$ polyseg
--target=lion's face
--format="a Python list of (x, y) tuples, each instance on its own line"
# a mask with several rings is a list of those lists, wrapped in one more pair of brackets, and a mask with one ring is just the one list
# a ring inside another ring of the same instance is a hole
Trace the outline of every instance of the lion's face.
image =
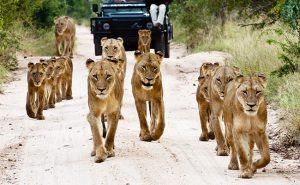
[(103, 58), (108, 58), (108, 59), (117, 61), (121, 58), (123, 45), (123, 39), (119, 37), (116, 39), (108, 39), (107, 37), (103, 37), (101, 40), (102, 52)]
[(54, 76), (58, 77), (62, 74), (65, 73), (66, 64), (68, 59), (63, 57), (59, 57), (61, 58), (55, 59), (54, 66), (55, 67), (54, 70)]
[(28, 63), (29, 74), (29, 78), (33, 81), (34, 85), (34, 86), (38, 87), (41, 86), (42, 82), (46, 79), (46, 73), (48, 64), (46, 63), (36, 63), (36, 64), (29, 62), (31, 63)]
[(143, 53), (142, 55), (140, 51), (136, 51), (135, 53), (136, 61), (137, 59), (136, 67), (136, 71), (140, 78), (141, 79), (142, 87), (147, 90), (151, 90), (156, 81), (157, 78), (160, 74), (160, 65), (162, 61), (162, 58), (163, 56), (161, 52), (157, 52), (156, 54), (150, 53)]
[(46, 77), (47, 79), (51, 79), (54, 75), (55, 65), (55, 59), (51, 59), (47, 60), (43, 59), (40, 59), (40, 63), (47, 63), (48, 65), (46, 73)]
[(252, 116), (256, 115), (259, 107), (264, 98), (264, 90), (266, 86), (267, 82), (266, 78), (262, 75), (257, 75), (259, 76), (246, 77), (240, 76), (236, 78), (235, 83), (235, 84), (237, 88), (236, 95), (238, 100), (241, 104), (243, 108), (243, 111), (248, 115)]
[(87, 68), (89, 69), (88, 82), (89, 85), (91, 90), (95, 93), (97, 98), (102, 99), (106, 99), (110, 93), (112, 91), (115, 84), (116, 77), (115, 73), (115, 69), (113, 63), (105, 59), (101, 60), (102, 61), (94, 62), (93, 60), (89, 59), (86, 62)]
[(225, 86), (237, 76), (240, 72), (239, 68), (226, 66), (223, 66), (216, 69), (212, 78), (212, 84), (211, 84), (214, 91), (216, 91), (216, 92), (221, 100), (225, 99), (224, 98), (224, 96)]
[(151, 32), (152, 31), (148, 30), (144, 29), (146, 30), (139, 30), (138, 32), (139, 36), (139, 40), (140, 40), (142, 45), (148, 45), (151, 41)]
[(60, 35), (63, 35), (64, 31), (67, 29), (68, 25), (68, 17), (64, 16), (60, 16), (62, 17), (55, 18), (55, 21), (54, 19), (56, 33)]

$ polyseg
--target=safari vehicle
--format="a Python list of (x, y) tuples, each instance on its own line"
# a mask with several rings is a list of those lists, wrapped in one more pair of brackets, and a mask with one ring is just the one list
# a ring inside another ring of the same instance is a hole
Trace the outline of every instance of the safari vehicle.
[(91, 32), (94, 36), (95, 54), (96, 56), (102, 54), (102, 50), (100, 41), (102, 37), (115, 38), (122, 37), (124, 41), (125, 50), (128, 51), (133, 50), (137, 50), (138, 46), (138, 30), (143, 29), (149, 29), (152, 33), (151, 37), (152, 37), (151, 45), (150, 47), (156, 51), (162, 51), (165, 58), (169, 58), (170, 54), (170, 42), (173, 37), (173, 26), (169, 19), (168, 12), (168, 6), (166, 13), (163, 25), (159, 28), (153, 26), (150, 15), (145, 3), (145, 0), (102, 0), (100, 4), (100, 10), (98, 4), (93, 4), (93, 10), (98, 16), (90, 18), (91, 28)]

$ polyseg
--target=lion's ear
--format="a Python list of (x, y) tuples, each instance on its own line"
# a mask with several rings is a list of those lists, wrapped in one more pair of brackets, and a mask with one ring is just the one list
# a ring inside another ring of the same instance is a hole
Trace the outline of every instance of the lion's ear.
[(263, 74), (258, 74), (257, 76), (259, 80), (259, 81), (264, 88), (266, 88), (267, 84), (267, 79), (265, 75)]
[(28, 69), (31, 70), (33, 68), (34, 64), (35, 63), (29, 62), (28, 65)]
[(123, 41), (124, 43), (123, 38), (119, 37), (118, 37), (117, 40), (119, 43), (123, 45)]
[(220, 66), (221, 65), (217, 62), (213, 64), (215, 68), (216, 67)]
[(70, 18), (68, 16), (64, 16), (64, 19), (67, 20)]
[(103, 37), (101, 40), (101, 46), (105, 45), (103, 44), (109, 39), (107, 37)]
[(95, 61), (89, 58), (89, 59), (86, 60), (86, 66), (90, 71), (92, 67), (93, 67), (95, 63)]
[(44, 59), (40, 59), (39, 62), (42, 62), (40, 63), (47, 61)]
[(205, 77), (203, 76), (199, 76), (198, 79), (199, 84), (203, 84), (205, 80)]
[(155, 53), (158, 57), (159, 56), (160, 59), (162, 59), (164, 55), (162, 51), (158, 51)]
[(146, 30), (147, 32), (151, 34), (151, 30)]
[(48, 63), (44, 62), (42, 63), (42, 67), (44, 70), (47, 69), (48, 65)]
[(138, 30), (138, 35), (141, 35), (143, 32), (143, 30)]
[(233, 69), (236, 76), (242, 75), (241, 74), (240, 68), (233, 66)]
[(241, 75), (239, 75), (236, 77), (234, 83), (235, 81), (235, 86), (237, 87), (243, 82), (244, 76), (240, 74)]
[(142, 52), (140, 50), (136, 50), (134, 53), (134, 54), (136, 61), (139, 61), (140, 56), (141, 58)]

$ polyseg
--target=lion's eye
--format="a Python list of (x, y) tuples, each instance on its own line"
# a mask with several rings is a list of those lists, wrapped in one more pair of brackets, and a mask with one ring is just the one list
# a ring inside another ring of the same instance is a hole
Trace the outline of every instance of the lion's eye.
[(262, 94), (261, 93), (261, 91), (256, 91), (256, 95)]
[(208, 88), (206, 87), (203, 89), (206, 91), (208, 91)]
[(32, 73), (33, 76), (37, 76), (36, 75), (35, 71), (34, 73)]
[(247, 91), (242, 91), (245, 96), (247, 96), (248, 92), (247, 94)]
[(219, 78), (217, 78), (217, 82), (221, 84), (221, 79)]
[(231, 77), (228, 81), (229, 82), (233, 80)]
[(105, 47), (105, 50), (108, 50), (108, 47)]
[(95, 80), (98, 80), (98, 76), (95, 74), (93, 75), (92, 75)]
[(146, 66), (141, 66), (141, 67), (145, 72), (146, 70)]
[(40, 76), (44, 75), (42, 74), (44, 73), (39, 73)]
[(59, 24), (63, 26), (63, 23)]
[(58, 66), (57, 69), (60, 69), (62, 67)]
[(157, 71), (157, 67), (154, 67), (153, 70), (154, 72)]
[(117, 49), (117, 47), (112, 48), (116, 51)]
[(107, 80), (111, 79), (112, 75), (107, 75), (106, 78)]

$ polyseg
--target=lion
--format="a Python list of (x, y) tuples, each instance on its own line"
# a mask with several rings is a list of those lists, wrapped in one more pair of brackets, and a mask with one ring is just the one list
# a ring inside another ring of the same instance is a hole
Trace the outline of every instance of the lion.
[[(102, 58), (105, 59), (105, 58), (109, 59), (109, 61), (113, 62), (117, 67), (117, 73), (121, 82), (122, 88), (124, 88), (124, 83), (126, 72), (127, 59), (126, 56), (125, 49), (123, 45), (123, 40), (120, 36), (116, 39), (109, 38), (105, 37), (104, 36), (101, 40), (102, 52)], [(124, 119), (124, 118), (121, 112), (120, 117), (120, 119)]]
[(27, 76), (28, 88), (26, 106), (27, 115), (31, 118), (34, 118), (40, 120), (44, 120), (45, 118), (43, 114), (43, 112), (45, 104), (45, 87), (47, 75), (46, 73), (48, 64), (46, 63), (37, 63), (35, 64), (29, 61), (28, 66), (28, 71)]
[[(163, 55), (159, 50), (156, 54), (150, 53), (143, 53), (139, 51), (136, 51), (135, 54), (136, 61), (131, 81), (133, 95), (135, 100), (136, 109), (139, 117), (140, 125), (140, 140), (144, 141), (148, 141), (157, 140), (161, 137), (164, 131), (165, 124), (164, 111), (163, 91), (162, 82), (162, 76), (160, 70), (160, 65), (162, 61)], [(146, 104), (147, 100), (151, 105), (151, 111), (150, 132), (147, 124), (146, 115)]]
[[(264, 91), (267, 84), (267, 80), (265, 76), (261, 74), (260, 75), (247, 77), (239, 76), (226, 87), (223, 107), (224, 111), (224, 121), (226, 128), (226, 140), (230, 147), (230, 162), (227, 169), (238, 170), (239, 166), (237, 156), (238, 155), (241, 167), (241, 171), (238, 177), (245, 178), (251, 178), (257, 169), (265, 167), (270, 161), (270, 156), (268, 138), (266, 134), (267, 114), (267, 108), (264, 96)], [(253, 158), (253, 152), (254, 142), (256, 144), (261, 156), (259, 160), (252, 162)]]
[[(55, 25), (55, 32), (56, 44), (55, 42), (56, 50), (56, 55), (59, 56), (67, 56), (71, 58), (73, 58), (73, 52), (75, 41), (75, 35), (76, 33), (75, 24), (72, 18), (71, 18), (67, 16), (59, 16), (61, 17), (56, 17), (54, 21)], [(61, 51), (61, 46), (63, 51), (62, 53)]]
[[(95, 162), (103, 162), (107, 157), (111, 157), (115, 156), (114, 147), (114, 140), (119, 118), (121, 105), (121, 101), (124, 93), (117, 71), (114, 64), (107, 59), (103, 59), (96, 62), (91, 59), (89, 59), (85, 62), (89, 72), (88, 77), (88, 100), (89, 112), (87, 116), (87, 119), (90, 124), (93, 137), (94, 146), (92, 151), (91, 156), (95, 156)], [(108, 121), (108, 133), (105, 141), (105, 145), (103, 145), (101, 133), (99, 126), (100, 119), (103, 114), (107, 115)]]
[(72, 94), (72, 80), (73, 66), (72, 61), (70, 58), (66, 57), (61, 57), (56, 59), (56, 74), (57, 78), (56, 93), (56, 102), (60, 102), (63, 100), (68, 100), (73, 99)]
[(234, 80), (235, 77), (240, 74), (240, 69), (236, 67), (225, 66), (221, 66), (217, 68), (213, 72), (212, 76), (209, 81), (208, 89), (210, 105), (211, 114), (210, 115), (210, 123), (212, 126), (215, 136), (217, 143), (217, 155), (220, 156), (226, 156), (228, 155), (226, 146), (221, 128), (220, 121), (222, 120), (223, 108), (223, 101), (224, 97), (225, 87), (230, 81)]
[(46, 93), (44, 110), (46, 110), (49, 108), (55, 108), (55, 101), (56, 83), (57, 79), (54, 73), (55, 69), (55, 59), (53, 58), (51, 58), (46, 60), (44, 59), (40, 59), (40, 63), (46, 63), (48, 64), (46, 74)]
[(196, 98), (198, 105), (200, 121), (201, 128), (202, 132), (200, 135), (199, 140), (202, 141), (207, 141), (210, 139), (214, 140), (215, 136), (211, 127), (209, 132), (208, 133), (207, 124), (209, 122), (210, 108), (209, 104), (208, 85), (209, 79), (213, 70), (219, 66), (219, 63), (213, 63), (215, 64), (209, 63), (203, 63), (201, 67), (200, 68), (200, 74), (198, 78), (198, 86), (196, 94)]
[(143, 53), (150, 52), (151, 38), (151, 31), (146, 29), (142, 30), (139, 30), (138, 33), (139, 37), (138, 44), (138, 50), (142, 52)]

